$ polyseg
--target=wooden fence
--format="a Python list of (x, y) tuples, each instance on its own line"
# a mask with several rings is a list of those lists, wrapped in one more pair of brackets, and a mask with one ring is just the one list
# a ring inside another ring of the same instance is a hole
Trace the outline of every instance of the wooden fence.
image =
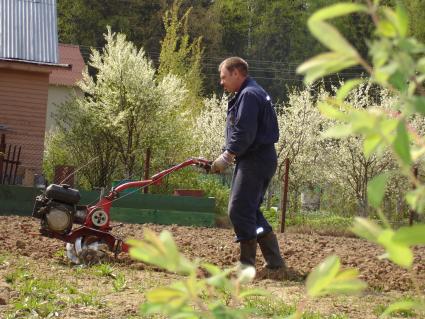
[(10, 145), (6, 145), (6, 141), (5, 134), (1, 134), (0, 147), (0, 184), (12, 184), (12, 185), (16, 184), (16, 177), (19, 165), (21, 164), (20, 160), (21, 150), (22, 146)]

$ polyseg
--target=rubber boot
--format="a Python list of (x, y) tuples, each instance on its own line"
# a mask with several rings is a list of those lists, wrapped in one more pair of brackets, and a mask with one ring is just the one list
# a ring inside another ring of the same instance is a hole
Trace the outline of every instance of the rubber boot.
[(251, 240), (244, 240), (240, 241), (240, 263), (244, 266), (251, 266), (255, 267), (256, 252), (257, 246), (257, 242), (256, 238)]
[(287, 278), (287, 268), (285, 263), (280, 253), (278, 242), (276, 236), (273, 232), (270, 232), (256, 239), (257, 240), (263, 255), (266, 262), (266, 266), (261, 270), (257, 274), (257, 279), (267, 279), (282, 280)]

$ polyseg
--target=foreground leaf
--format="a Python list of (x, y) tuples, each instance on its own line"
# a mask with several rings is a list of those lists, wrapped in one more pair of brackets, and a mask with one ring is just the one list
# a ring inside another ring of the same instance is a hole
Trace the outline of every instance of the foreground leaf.
[(356, 217), (354, 220), (353, 227), (352, 225), (351, 231), (355, 234), (369, 241), (376, 243), (378, 242), (378, 238), (381, 233), (383, 230), (378, 224), (368, 219), (360, 217)]
[(394, 241), (400, 244), (409, 245), (409, 246), (416, 245), (425, 245), (425, 224), (419, 224), (408, 227), (406, 226), (401, 228), (397, 230), (393, 238)]
[(385, 318), (392, 313), (397, 312), (410, 310), (415, 309), (419, 309), (422, 307), (420, 302), (416, 301), (409, 300), (405, 300), (403, 301), (399, 301), (392, 304), (384, 311), (380, 317), (381, 318)]
[(332, 281), (338, 272), (340, 268), (340, 260), (336, 255), (332, 255), (327, 258), (310, 273), (307, 279), (306, 284), (307, 292), (311, 297), (319, 296), (323, 291)]
[(367, 188), (367, 193), (369, 202), (374, 208), (378, 208), (380, 206), (385, 194), (386, 183), (387, 183), (389, 176), (390, 178), (390, 174), (391, 173), (387, 172), (376, 176), (370, 181), (369, 182)]

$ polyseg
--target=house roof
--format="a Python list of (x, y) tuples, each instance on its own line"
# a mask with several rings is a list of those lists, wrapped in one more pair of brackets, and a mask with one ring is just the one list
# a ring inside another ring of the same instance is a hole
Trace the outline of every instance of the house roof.
[(85, 64), (78, 45), (59, 44), (59, 62), (62, 64), (68, 64), (72, 67), (68, 69), (53, 69), (50, 75), (49, 83), (55, 85), (70, 86), (74, 86), (78, 81), (82, 79), (82, 74)]

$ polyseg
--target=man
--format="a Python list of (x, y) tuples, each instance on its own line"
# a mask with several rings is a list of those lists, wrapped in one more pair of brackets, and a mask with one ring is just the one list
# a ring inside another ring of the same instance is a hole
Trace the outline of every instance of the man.
[(227, 92), (235, 94), (228, 104), (226, 127), (226, 138), (224, 151), (212, 164), (211, 173), (222, 173), (227, 167), (236, 162), (232, 183), (228, 211), (236, 236), (236, 241), (240, 243), (240, 261), (242, 265), (255, 266), (256, 250), (258, 243), (267, 265), (257, 276), (279, 279), (285, 275), (286, 267), (280, 253), (278, 243), (270, 225), (265, 218), (260, 210), (260, 206), (269, 183), (276, 170), (277, 164), (277, 157), (274, 145), (278, 140), (279, 134), (276, 114), (269, 96), (264, 89), (248, 76), (248, 63), (241, 58), (237, 57), (232, 57), (223, 61), (219, 66), (220, 78), (220, 83)]

